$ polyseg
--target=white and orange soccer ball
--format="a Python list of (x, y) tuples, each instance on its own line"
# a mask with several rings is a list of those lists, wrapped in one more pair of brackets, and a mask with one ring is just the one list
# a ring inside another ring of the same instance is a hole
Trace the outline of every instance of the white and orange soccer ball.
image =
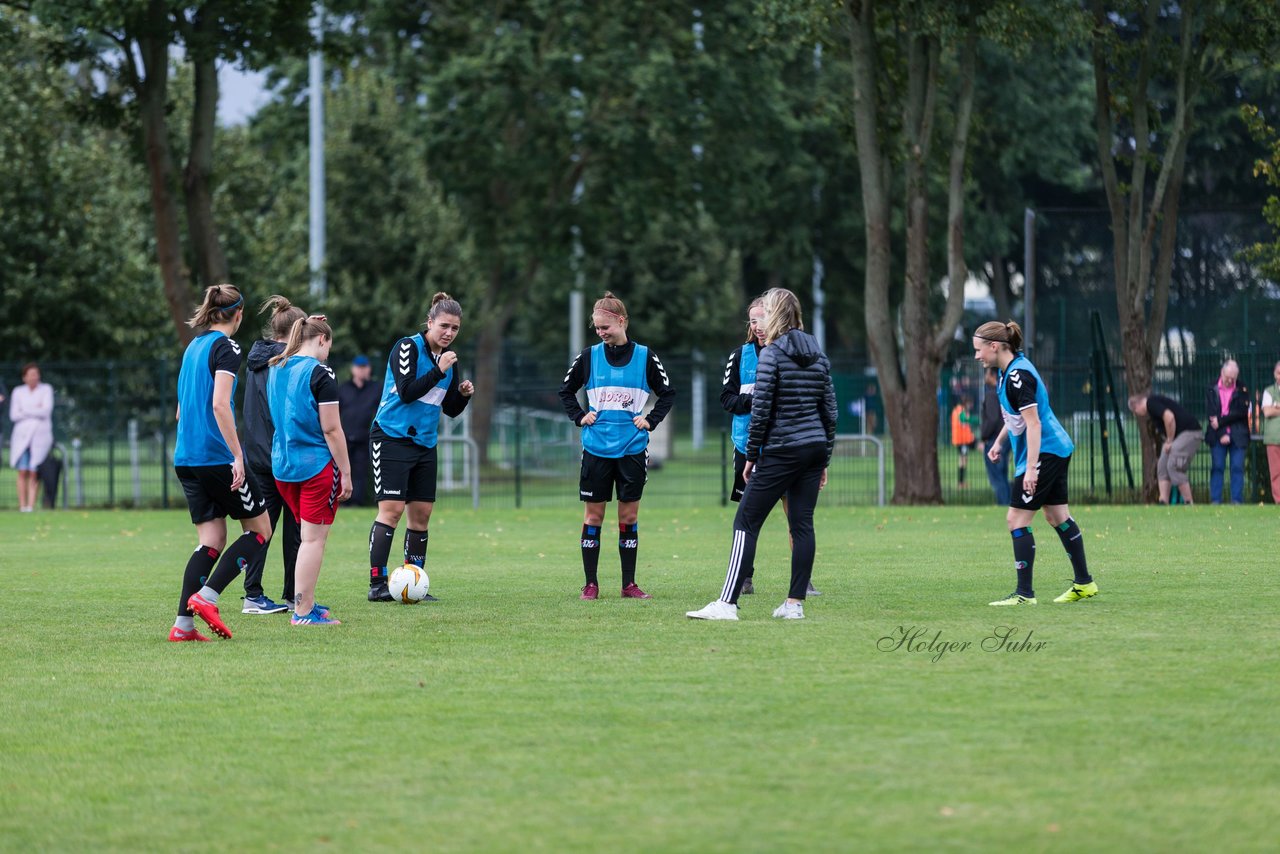
[(395, 600), (405, 604), (415, 604), (423, 600), (429, 592), (429, 579), (425, 570), (413, 564), (406, 564), (391, 572), (388, 579), (388, 589)]

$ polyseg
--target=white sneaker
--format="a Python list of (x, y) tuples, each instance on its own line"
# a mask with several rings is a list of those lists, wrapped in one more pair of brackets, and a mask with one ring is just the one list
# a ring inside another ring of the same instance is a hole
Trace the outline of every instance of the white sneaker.
[(734, 621), (738, 620), (737, 606), (717, 599), (700, 610), (686, 612), (686, 616), (693, 619), (712, 620), (729, 620)]
[(772, 616), (776, 618), (787, 619), (804, 619), (803, 605), (799, 602), (795, 603), (790, 603), (785, 601), (773, 611)]

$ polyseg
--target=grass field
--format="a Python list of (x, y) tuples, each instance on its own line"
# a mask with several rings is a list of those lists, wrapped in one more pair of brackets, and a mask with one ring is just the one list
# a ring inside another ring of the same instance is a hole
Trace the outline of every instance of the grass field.
[[(996, 610), (985, 604), (1013, 589), (1009, 542), (998, 508), (834, 509), (819, 512), (818, 588), (802, 623), (769, 619), (785, 588), (786, 537), (778, 517), (763, 532), (755, 597), (745, 597), (740, 624), (701, 623), (683, 617), (719, 591), (729, 542), (729, 510), (670, 509), (646, 502), (641, 520), (640, 580), (653, 601), (618, 601), (616, 551), (603, 550), (604, 600), (580, 603), (577, 511), (481, 511), (439, 506), (427, 562), (441, 603), (412, 607), (364, 602), (368, 513), (344, 510), (334, 531), (319, 596), (345, 624), (332, 629), (292, 629), (284, 617), (240, 615), (238, 582), (223, 598), (234, 640), (205, 644), (165, 643), (193, 533), (185, 512), (0, 513), (0, 850), (157, 850), (697, 851), (1274, 851), (1280, 787), (1280, 630), (1275, 507), (1076, 508), (1101, 596), (1072, 606), (1049, 603), (1071, 580), (1067, 560), (1050, 527), (1037, 523), (1039, 606)], [(908, 651), (895, 641), (913, 631), (970, 647)], [(1014, 628), (1002, 650), (982, 649), (1000, 625)], [(278, 554), (267, 572), (268, 593), (279, 593)]]

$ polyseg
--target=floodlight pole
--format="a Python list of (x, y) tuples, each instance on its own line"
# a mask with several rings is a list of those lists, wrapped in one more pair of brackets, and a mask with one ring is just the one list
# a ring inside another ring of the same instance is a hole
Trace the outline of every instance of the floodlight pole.
[(309, 56), (309, 153), (310, 157), (309, 236), (310, 296), (318, 302), (323, 302), (327, 294), (327, 285), (324, 267), (326, 251), (325, 240), (326, 230), (325, 203), (326, 197), (324, 143), (324, 72), (322, 52), (317, 48), (322, 38), (322, 21), (323, 7), (318, 3), (311, 24), (317, 47)]

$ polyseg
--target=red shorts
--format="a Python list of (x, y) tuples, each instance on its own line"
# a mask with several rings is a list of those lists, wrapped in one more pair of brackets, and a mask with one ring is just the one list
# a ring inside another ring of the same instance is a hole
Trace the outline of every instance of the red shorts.
[(330, 525), (334, 522), (341, 485), (340, 474), (332, 461), (316, 475), (304, 482), (287, 482), (276, 480), (277, 488), (281, 497), (297, 520), (313, 524)]

